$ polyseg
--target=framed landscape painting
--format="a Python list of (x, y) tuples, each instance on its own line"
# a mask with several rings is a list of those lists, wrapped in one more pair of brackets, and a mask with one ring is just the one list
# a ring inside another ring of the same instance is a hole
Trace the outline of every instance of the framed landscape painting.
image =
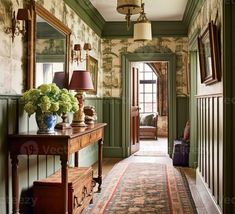
[(91, 77), (93, 84), (94, 89), (90, 91), (86, 92), (89, 94), (92, 94), (96, 95), (97, 93), (97, 89), (98, 73), (98, 61), (94, 58), (90, 56), (89, 55), (88, 66), (88, 71), (90, 72), (91, 76)]
[(207, 85), (213, 84), (214, 83), (220, 81), (220, 65), (221, 67), (220, 60), (219, 43), (217, 26), (211, 21), (198, 39), (199, 60), (200, 64), (201, 82)]

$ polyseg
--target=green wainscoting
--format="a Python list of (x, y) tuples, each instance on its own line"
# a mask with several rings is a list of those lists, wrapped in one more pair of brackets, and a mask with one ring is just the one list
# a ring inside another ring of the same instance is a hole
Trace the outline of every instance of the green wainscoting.
[(104, 146), (104, 156), (107, 157), (124, 157), (122, 145), (122, 102), (121, 98), (104, 98), (103, 101), (103, 121), (108, 124), (106, 130), (105, 129)]
[(178, 96), (176, 100), (177, 110), (177, 117), (176, 121), (177, 129), (177, 138), (181, 137), (183, 134), (184, 128), (186, 123), (189, 119), (189, 97), (180, 97)]
[(123, 154), (124, 149), (122, 145), (122, 102), (121, 98), (107, 97), (102, 98), (96, 97), (87, 97), (86, 100), (86, 105), (91, 105), (95, 106), (97, 114), (98, 119), (98, 123), (99, 122), (107, 123), (107, 126), (105, 128), (104, 139), (103, 152), (103, 156), (106, 157), (124, 157), (124, 152)]
[(235, 1), (230, 1), (223, 2), (223, 23), (222, 27), (223, 33), (222, 60), (222, 64), (223, 68), (222, 73), (223, 77), (222, 78), (224, 83), (223, 86), (223, 113), (224, 117), (223, 128), (224, 133), (223, 138), (223, 176), (224, 181), (223, 186), (223, 213), (235, 213), (235, 187), (234, 183), (235, 179), (235, 145), (234, 147), (235, 141), (235, 83), (235, 45)]
[[(0, 214), (8, 214), (12, 212), (11, 203), (11, 165), (8, 153), (7, 140), (7, 135), (10, 134), (20, 132), (33, 130), (37, 129), (35, 119), (33, 114), (29, 119), (27, 114), (24, 112), (23, 107), (19, 102), (20, 96), (6, 95), (0, 95), (0, 170)], [(21, 201), (25, 201), (29, 199), (32, 193), (30, 190), (34, 181), (38, 179), (42, 179), (50, 175), (56, 171), (60, 168), (60, 161), (58, 156), (43, 156), (19, 156), (19, 177), (20, 181), (19, 185), (20, 189)], [(80, 151), (79, 156), (79, 160), (80, 166), (85, 166), (90, 165), (97, 161), (97, 156), (98, 152), (96, 143)], [(90, 104), (95, 105), (100, 119), (98, 121), (102, 120), (103, 99), (97, 99), (93, 100), (89, 100)], [(23, 207), (24, 214), (31, 214), (32, 212), (31, 200), (30, 203)], [(73, 157), (71, 157), (70, 163), (72, 164)]]

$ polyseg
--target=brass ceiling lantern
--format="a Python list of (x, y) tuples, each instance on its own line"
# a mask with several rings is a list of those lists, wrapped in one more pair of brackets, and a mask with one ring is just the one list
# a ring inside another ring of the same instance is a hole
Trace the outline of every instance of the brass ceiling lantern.
[(144, 3), (142, 3), (141, 8), (140, 16), (139, 17), (134, 25), (134, 41), (145, 41), (152, 40), (152, 33), (151, 22), (147, 19), (146, 14), (144, 10)]
[(130, 21), (131, 15), (140, 13), (141, 12), (141, 8), (142, 0), (117, 0), (117, 11), (122, 14), (125, 14), (126, 16), (125, 18), (127, 22), (127, 28), (129, 31), (130, 27)]

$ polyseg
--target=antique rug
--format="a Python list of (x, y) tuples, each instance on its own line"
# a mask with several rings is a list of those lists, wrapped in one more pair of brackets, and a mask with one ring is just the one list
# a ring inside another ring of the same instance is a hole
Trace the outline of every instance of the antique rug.
[(127, 214), (131, 213), (148, 214), (152, 213), (163, 214), (192, 214), (197, 213), (189, 188), (186, 178), (179, 168), (175, 168), (169, 165), (152, 163), (117, 163), (104, 180), (101, 193), (94, 193), (94, 202), (85, 213), (100, 214)]
[(163, 157), (167, 157), (168, 155), (162, 151), (147, 151), (141, 150), (133, 154), (135, 156), (156, 156)]

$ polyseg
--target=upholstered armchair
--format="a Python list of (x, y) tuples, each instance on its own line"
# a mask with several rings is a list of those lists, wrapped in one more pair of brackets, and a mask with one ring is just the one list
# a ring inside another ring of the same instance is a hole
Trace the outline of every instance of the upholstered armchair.
[(140, 133), (140, 138), (143, 139), (157, 139), (157, 127), (158, 115), (157, 113), (154, 113), (150, 114), (144, 114), (140, 115), (140, 125), (139, 129)]

